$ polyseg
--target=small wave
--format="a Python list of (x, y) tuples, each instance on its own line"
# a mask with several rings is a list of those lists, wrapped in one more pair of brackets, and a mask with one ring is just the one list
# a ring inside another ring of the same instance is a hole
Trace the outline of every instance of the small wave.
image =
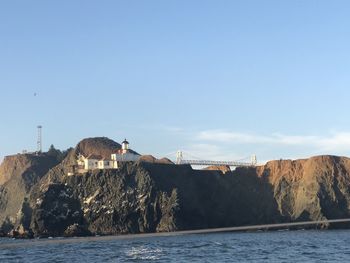
[(143, 246), (140, 247), (133, 247), (128, 251), (126, 253), (127, 256), (132, 258), (132, 259), (151, 260), (159, 260), (162, 254), (162, 249), (156, 248), (154, 249)]
[(209, 243), (205, 243), (203, 244), (194, 244), (190, 246), (191, 249), (195, 249), (207, 247), (209, 247), (212, 245)]
[(277, 232), (282, 232), (291, 231), (289, 229), (278, 229)]

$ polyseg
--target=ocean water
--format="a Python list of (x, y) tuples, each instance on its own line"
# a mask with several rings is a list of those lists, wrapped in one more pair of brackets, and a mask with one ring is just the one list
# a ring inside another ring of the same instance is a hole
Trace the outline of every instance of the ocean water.
[(81, 262), (85, 263), (92, 262), (247, 262), (350, 262), (350, 230), (330, 230), (326, 231), (308, 230), (306, 231), (284, 231), (237, 233), (202, 234), (192, 235), (142, 237), (118, 238), (106, 240), (97, 238), (92, 240), (88, 238), (72, 239), (24, 240), (0, 239), (0, 262)]

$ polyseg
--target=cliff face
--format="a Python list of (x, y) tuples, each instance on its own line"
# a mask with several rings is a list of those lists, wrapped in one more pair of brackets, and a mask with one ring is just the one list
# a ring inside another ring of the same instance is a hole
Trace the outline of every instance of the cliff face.
[[(38, 235), (45, 233), (47, 235), (63, 235), (65, 230), (71, 225), (80, 224), (92, 233), (99, 234), (111, 234), (170, 231), (201, 228), (220, 227), (246, 224), (263, 223), (278, 222), (280, 219), (270, 186), (262, 179), (255, 176), (243, 176), (236, 174), (225, 175), (217, 171), (194, 171), (188, 166), (180, 166), (168, 164), (141, 163), (125, 163), (119, 170), (99, 171), (62, 178), (61, 184), (56, 184), (54, 188), (43, 188), (32, 194), (33, 212), (32, 230)], [(53, 226), (43, 227), (45, 222), (51, 222)], [(56, 201), (51, 200), (53, 196), (57, 196)], [(258, 199), (260, 204), (255, 204)], [(74, 213), (76, 217), (72, 220)]]
[(73, 164), (78, 153), (109, 154), (117, 144), (113, 145), (103, 137), (84, 140), (73, 149), (59, 165), (41, 156), (38, 160), (32, 160), (19, 171), (10, 165), (16, 166), (21, 160), (8, 160), (1, 166), (3, 170), (13, 171), (6, 175), (7, 180), (0, 188), (0, 225), (6, 233), (11, 229), (10, 224), (17, 232), (32, 233), (36, 236), (63, 236), (98, 234), (113, 234), (169, 231), (204, 228), (208, 228), (309, 220), (345, 218), (350, 216), (350, 159), (345, 157), (321, 156), (296, 161), (286, 160), (272, 161), (263, 166), (252, 168), (238, 168), (232, 172), (228, 169), (194, 170), (188, 165), (176, 165), (169, 162), (158, 162), (151, 157), (136, 163), (125, 163), (117, 170), (93, 171), (83, 174), (67, 175), (68, 167)]
[(41, 163), (41, 158), (35, 155), (25, 154), (16, 154), (18, 155), (8, 156), (5, 157), (3, 162), (0, 166), (0, 185), (3, 185), (13, 177), (18, 177), (23, 174), (27, 172), (29, 170), (35, 170), (45, 168), (42, 162)]
[(345, 218), (350, 216), (350, 159), (345, 157), (327, 156), (318, 156), (309, 159), (292, 161), (291, 160), (273, 161), (257, 169), (257, 176), (266, 178), (273, 187), (274, 197), (278, 205), (279, 212), (290, 220), (309, 220)]
[[(53, 156), (45, 154), (35, 155), (25, 154), (23, 155), (17, 155), (6, 157), (0, 168), (0, 177), (3, 183), (0, 187), (0, 226), (5, 221), (9, 221), (9, 223), (14, 224), (18, 223), (21, 221), (25, 220), (22, 215), (21, 211), (24, 210), (28, 211), (26, 204), (32, 187), (37, 184), (44, 175), (53, 167), (58, 163), (57, 159)], [(27, 220), (26, 224), (28, 224), (28, 218)]]

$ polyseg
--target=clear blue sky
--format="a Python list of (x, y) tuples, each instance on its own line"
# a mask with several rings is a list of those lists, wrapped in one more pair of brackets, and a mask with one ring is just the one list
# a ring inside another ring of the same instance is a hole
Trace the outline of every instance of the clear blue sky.
[(228, 1), (151, 1), (67, 1), (12, 0), (0, 2), (0, 102), (1, 118), (0, 159), (5, 155), (36, 148), (36, 125), (43, 125), (44, 149), (52, 144), (61, 149), (73, 146), (83, 137), (106, 136), (119, 142), (126, 137), (136, 151), (161, 156), (181, 148), (199, 157), (237, 159), (256, 153), (260, 160), (306, 157), (316, 154), (329, 153), (350, 156), (350, 120), (348, 116), (350, 96), (350, 1)]

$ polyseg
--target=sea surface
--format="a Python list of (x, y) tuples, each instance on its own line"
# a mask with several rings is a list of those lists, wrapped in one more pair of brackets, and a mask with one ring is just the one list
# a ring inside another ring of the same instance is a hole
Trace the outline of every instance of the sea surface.
[(310, 230), (302, 231), (284, 231), (205, 234), (201, 234), (170, 236), (139, 237), (115, 238), (104, 239), (100, 238), (91, 239), (87, 238), (71, 239), (24, 240), (0, 239), (0, 262), (80, 262), (84, 263), (93, 262), (244, 262), (248, 261), (253, 262), (350, 262), (350, 230)]

